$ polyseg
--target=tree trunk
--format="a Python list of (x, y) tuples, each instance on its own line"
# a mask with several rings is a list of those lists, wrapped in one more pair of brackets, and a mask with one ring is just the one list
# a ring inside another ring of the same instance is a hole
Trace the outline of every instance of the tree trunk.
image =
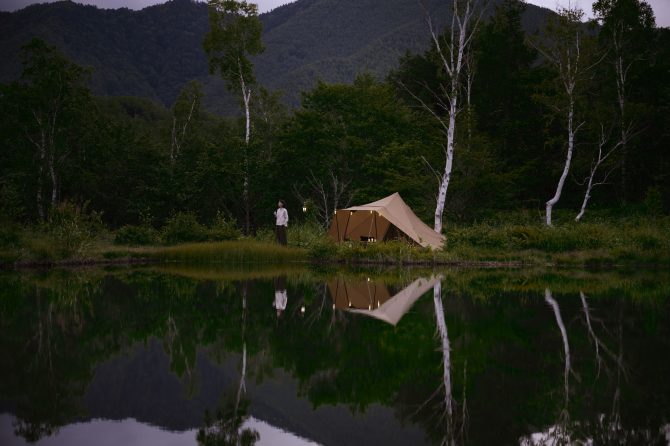
[(441, 99), (437, 99), (448, 112), (448, 123), (430, 108), (430, 112), (447, 132), (446, 157), (445, 168), (440, 180), (434, 217), (434, 230), (439, 233), (442, 229), (442, 222), (446, 196), (450, 182), (453, 163), (456, 128), (456, 117), (458, 110), (458, 97), (462, 84), (461, 77), (468, 51), (481, 14), (478, 18), (474, 17), (475, 9), (478, 3), (476, 0), (464, 0), (464, 11), (459, 10), (459, 0), (453, 0), (450, 35), (448, 42), (444, 42), (439, 36), (434, 26), (426, 5), (423, 1), (420, 2), (423, 8), (431, 35), (432, 40), (435, 46), (445, 72), (450, 78), (448, 105), (443, 103)]
[(247, 87), (242, 72), (241, 65), (240, 68), (240, 83), (242, 92), (245, 111), (245, 143), (243, 157), (244, 170), (243, 175), (243, 201), (245, 217), (245, 222), (244, 227), (245, 231), (245, 235), (249, 235), (250, 231), (250, 203), (249, 190), (250, 186), (249, 169), (249, 163), (248, 152), (251, 134), (251, 122), (250, 109), (251, 89)]
[(434, 218), (434, 230), (440, 234), (442, 230), (442, 222), (446, 196), (450, 181), (453, 164), (454, 150), (454, 144), (456, 128), (456, 117), (458, 96), (458, 89), (452, 87), (452, 96), (449, 102), (449, 119), (447, 133), (447, 141), (445, 169), (440, 183)]
[(37, 184), (36, 199), (37, 209), (38, 215), (41, 221), (45, 221), (46, 217), (43, 194), (43, 170), (44, 170), (42, 161), (40, 161), (37, 177)]
[(623, 203), (626, 203), (628, 198), (628, 160), (627, 142), (628, 138), (628, 132), (626, 127), (625, 114), (625, 87), (627, 74), (627, 70), (624, 66), (623, 56), (620, 53), (620, 47), (616, 43), (615, 48), (618, 53), (615, 65), (615, 69), (617, 85), (617, 98), (619, 107), (620, 119), (621, 149), (621, 186)]
[(571, 95), (569, 100), (568, 121), (568, 146), (565, 164), (562, 174), (559, 180), (555, 194), (550, 200), (546, 202), (546, 225), (552, 226), (552, 211), (555, 204), (559, 201), (565, 181), (569, 173), (574, 147), (575, 136), (576, 132), (574, 129), (574, 100)]
[(51, 207), (52, 209), (57, 205), (58, 201), (59, 179), (56, 171), (54, 159), (54, 150), (53, 147), (49, 159), (49, 172), (51, 180), (52, 185), (51, 196)]

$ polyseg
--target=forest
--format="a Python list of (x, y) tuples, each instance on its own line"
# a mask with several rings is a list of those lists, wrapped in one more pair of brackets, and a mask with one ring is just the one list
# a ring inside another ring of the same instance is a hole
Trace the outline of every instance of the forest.
[[(626, 219), (636, 222), (664, 221), (670, 205), (670, 121), (670, 29), (657, 27), (650, 6), (639, 0), (598, 0), (593, 6), (595, 21), (586, 23), (578, 10), (559, 11), (537, 35), (524, 32), (521, 21), (525, 5), (517, 0), (505, 0), (495, 5), (472, 33), (472, 40), (464, 55), (465, 66), (455, 88), (439, 43), (454, 48), (449, 28), (436, 37), (428, 52), (403, 54), (398, 67), (382, 79), (362, 72), (351, 84), (320, 83), (302, 94), (299, 107), (287, 107), (280, 91), (270, 91), (254, 80), (252, 57), (244, 68), (248, 83), (227, 82), (241, 102), (238, 116), (215, 116), (205, 109), (203, 87), (196, 80), (185, 84), (171, 108), (142, 97), (95, 96), (90, 89), (91, 70), (72, 62), (50, 43), (36, 38), (22, 47), (20, 79), (0, 85), (0, 195), (1, 245), (19, 244), (16, 233), (26, 229), (57, 231), (74, 215), (110, 231), (125, 231), (130, 242), (172, 224), (173, 239), (163, 231), (163, 243), (251, 236), (272, 227), (277, 199), (286, 200), (292, 225), (302, 221), (326, 227), (333, 211), (349, 204), (366, 203), (396, 192), (431, 226), (448, 147), (445, 135), (449, 99), (457, 92), (460, 100), (453, 122), (453, 164), (444, 203), (444, 231), (482, 222), (544, 225), (547, 201), (558, 195), (554, 208), (554, 225), (571, 225), (582, 209), (580, 221), (616, 226)], [(213, 12), (209, 15), (211, 29), (203, 44), (212, 70), (227, 80), (226, 50), (215, 42)], [(178, 230), (183, 227), (203, 229), (181, 237)], [(238, 16), (260, 23), (252, 10)], [(555, 193), (560, 177), (563, 193)]]

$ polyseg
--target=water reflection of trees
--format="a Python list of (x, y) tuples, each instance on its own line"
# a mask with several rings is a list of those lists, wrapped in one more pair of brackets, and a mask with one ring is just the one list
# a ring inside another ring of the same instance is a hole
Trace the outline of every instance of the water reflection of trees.
[(440, 279), (434, 286), (433, 297), (437, 335), (439, 342), (439, 350), (442, 355), (442, 381), (437, 389), (443, 391), (443, 402), (442, 413), (438, 420), (444, 429), (441, 445), (452, 445), (465, 443), (466, 423), (466, 385), (465, 380), (468, 361), (464, 362), (463, 377), (463, 395), (460, 405), (453, 396), (451, 353), (451, 347), (442, 300), (442, 283)]
[[(543, 432), (539, 432), (521, 439), (521, 444), (525, 446), (538, 445), (597, 444), (615, 445), (644, 444), (654, 444), (661, 440), (657, 433), (647, 429), (625, 429), (622, 423), (621, 410), (621, 394), (622, 380), (628, 382), (629, 370), (624, 360), (623, 349), (624, 328), (623, 324), (624, 306), (620, 301), (615, 303), (618, 314), (615, 335), (609, 330), (606, 323), (601, 318), (593, 316), (586, 294), (580, 290), (581, 317), (578, 318), (582, 322), (593, 350), (593, 361), (584, 361), (583, 369), (590, 378), (588, 384), (594, 386), (602, 379), (602, 371), (615, 384), (606, 386), (611, 399), (611, 407), (608, 412), (604, 407), (594, 417), (571, 420), (571, 394), (578, 400), (583, 397), (571, 392), (570, 381), (572, 375), (580, 382), (579, 375), (573, 371), (573, 362), (568, 335), (568, 328), (564, 322), (559, 304), (548, 287), (545, 291), (545, 301), (551, 309), (561, 336), (563, 351), (563, 398), (556, 421)], [(595, 323), (603, 333), (611, 335), (618, 347), (615, 353), (597, 330)]]
[[(161, 274), (87, 274), (2, 282), (0, 320), (3, 329), (0, 392), (3, 398), (18, 401), (16, 430), (27, 439), (48, 435), (62, 425), (84, 416), (82, 398), (97, 364), (150, 337), (162, 338), (174, 373), (189, 381), (194, 374), (196, 353), (204, 344), (211, 359), (239, 358), (240, 381), (223, 397), (220, 408), (210, 418), (212, 427), (220, 419), (219, 432), (236, 432), (240, 442), (249, 405), (243, 384), (252, 377), (260, 381), (275, 368), (285, 369), (299, 384), (299, 392), (315, 406), (344, 404), (359, 412), (376, 403), (395, 408), (404, 419), (423, 424), (430, 437), (453, 444), (469, 441), (482, 443), (482, 425), (493, 431), (509, 429), (503, 441), (557, 425), (566, 402), (570, 433), (575, 438), (594, 438), (605, 444), (637, 443), (642, 433), (664, 422), (656, 416), (646, 420), (645, 396), (654, 395), (654, 412), (670, 407), (668, 387), (649, 388), (661, 384), (654, 374), (670, 371), (652, 355), (668, 351), (667, 302), (658, 308), (615, 295), (622, 287), (610, 293), (579, 292), (576, 284), (568, 284), (552, 298), (557, 304), (568, 341), (570, 368), (579, 373), (581, 383), (569, 372), (567, 393), (564, 338), (552, 306), (542, 296), (545, 279), (531, 285), (526, 278), (518, 288), (494, 293), (498, 272), (486, 276), (485, 288), (444, 279), (450, 290), (439, 300), (423, 298), (395, 329), (375, 320), (332, 309), (323, 285), (317, 282), (290, 285), (301, 291), (291, 291), (302, 304), (294, 306), (279, 325), (267, 299), (273, 294), (271, 282), (250, 282), (246, 301), (242, 282), (181, 279)], [(482, 389), (491, 394), (489, 405), (497, 407), (502, 419), (522, 420), (507, 427), (482, 414)], [(495, 394), (494, 382), (503, 382), (512, 391)], [(489, 366), (505, 361), (516, 372)], [(304, 318), (294, 310), (306, 305)], [(658, 339), (647, 347), (639, 342)]]
[(241, 314), (239, 328), (242, 339), (242, 350), (240, 370), (240, 377), (234, 399), (228, 395), (224, 395), (220, 404), (213, 418), (207, 409), (204, 416), (204, 426), (199, 429), (196, 437), (199, 445), (206, 446), (253, 446), (260, 438), (258, 431), (247, 427), (243, 428), (243, 424), (249, 419), (249, 406), (250, 402), (246, 395), (247, 363), (247, 346), (246, 342), (249, 282), (244, 280), (241, 285)]

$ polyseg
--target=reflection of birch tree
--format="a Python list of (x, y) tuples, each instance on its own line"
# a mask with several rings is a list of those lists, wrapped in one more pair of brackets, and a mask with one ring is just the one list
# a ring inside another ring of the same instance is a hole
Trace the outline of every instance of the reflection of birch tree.
[(241, 320), (242, 352), (240, 378), (234, 400), (225, 397), (213, 420), (207, 410), (205, 414), (205, 426), (200, 429), (197, 434), (198, 445), (209, 446), (248, 446), (253, 445), (261, 438), (256, 430), (249, 428), (243, 428), (244, 423), (249, 417), (249, 400), (245, 398), (246, 388), (247, 355), (246, 342), (246, 326), (248, 287), (249, 283), (245, 281), (242, 285), (242, 316)]
[[(445, 428), (442, 440), (442, 445), (453, 445), (463, 443), (464, 437), (464, 430), (466, 414), (465, 403), (465, 382), (463, 383), (464, 389), (462, 409), (461, 413), (457, 414), (455, 409), (457, 404), (453, 396), (453, 388), (451, 370), (451, 348), (442, 300), (442, 288), (441, 280), (437, 280), (433, 290), (434, 306), (437, 330), (437, 334), (439, 341), (439, 348), (442, 354), (442, 381), (436, 392), (415, 412), (417, 413), (443, 390), (444, 395), (439, 404), (440, 408), (441, 416)], [(466, 373), (464, 368), (464, 378)]]
[(551, 444), (568, 444), (570, 441), (568, 404), (569, 406), (569, 378), (571, 371), (571, 360), (570, 349), (566, 327), (563, 321), (558, 303), (553, 297), (551, 291), (547, 288), (545, 291), (545, 300), (552, 309), (558, 326), (560, 331), (563, 344), (564, 354), (564, 402), (559, 419), (553, 430), (550, 430), (550, 435), (555, 442)]

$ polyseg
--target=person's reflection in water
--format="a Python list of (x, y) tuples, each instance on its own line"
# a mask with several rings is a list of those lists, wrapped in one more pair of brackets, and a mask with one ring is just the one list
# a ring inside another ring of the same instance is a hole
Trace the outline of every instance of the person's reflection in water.
[(279, 276), (274, 279), (275, 290), (275, 294), (273, 306), (276, 310), (277, 318), (281, 317), (287, 305), (286, 277), (287, 276)]

